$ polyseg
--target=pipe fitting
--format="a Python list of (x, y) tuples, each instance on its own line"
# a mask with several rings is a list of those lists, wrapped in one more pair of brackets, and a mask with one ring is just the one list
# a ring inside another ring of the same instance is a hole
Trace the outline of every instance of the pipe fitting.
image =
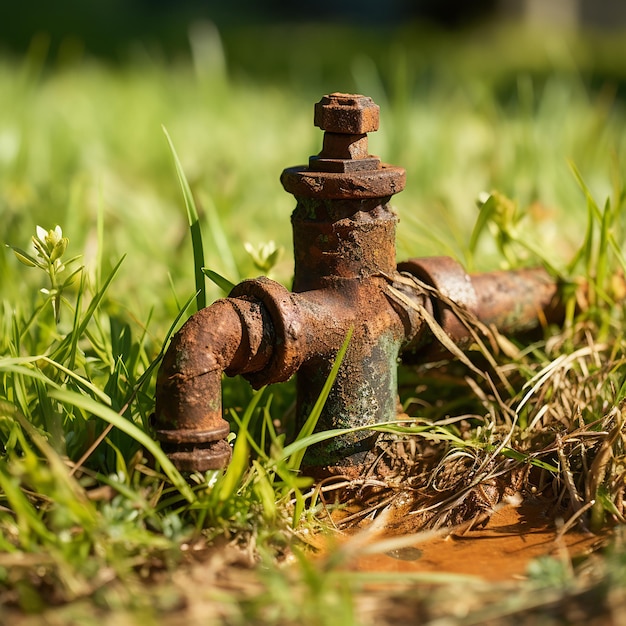
[(231, 375), (262, 369), (271, 358), (273, 347), (273, 327), (263, 306), (258, 301), (241, 299), (223, 299), (200, 311), (188, 320), (174, 337), (166, 353), (158, 374), (155, 414), (153, 424), (157, 437), (175, 465), (183, 471), (218, 469), (230, 462), (231, 450), (225, 439), (230, 431), (230, 424), (222, 418), (221, 384), (223, 371)]
[[(559, 299), (559, 286), (543, 268), (536, 268), (494, 272), (470, 275), (454, 258), (442, 257), (413, 258), (398, 264), (398, 271), (410, 274), (434, 290), (431, 301), (434, 318), (452, 342), (462, 350), (468, 349), (474, 341), (468, 326), (468, 320), (474, 319), (498, 332), (519, 334), (563, 319), (564, 311)], [(429, 362), (450, 358), (450, 354), (443, 344), (435, 342), (426, 347), (420, 344), (408, 347), (403, 350), (402, 358), (404, 363)], [(457, 314), (459, 308), (468, 314), (463, 320)]]
[[(229, 299), (235, 299), (245, 297), (253, 298), (262, 304), (270, 320), (272, 342), (271, 353), (263, 368), (241, 372), (256, 390), (266, 384), (286, 381), (294, 375), (299, 367), (305, 354), (303, 348), (302, 319), (293, 294), (280, 284), (265, 277), (260, 277), (252, 280), (245, 280), (234, 288), (229, 295)], [(232, 371), (227, 371), (227, 375), (233, 375)]]
[(309, 158), (309, 167), (301, 166), (285, 169), (281, 177), (282, 187), (297, 198), (313, 198), (331, 200), (354, 200), (388, 198), (404, 189), (407, 175), (403, 168), (383, 164), (379, 158), (368, 154), (367, 133), (379, 130), (379, 107), (367, 96), (336, 93), (324, 97), (315, 106), (314, 124), (325, 131), (323, 148), (319, 155)]
[[(398, 271), (407, 272), (436, 290), (440, 297), (435, 298), (433, 302), (433, 308), (435, 319), (450, 338), (460, 349), (467, 349), (472, 342), (472, 337), (463, 321), (458, 318), (453, 309), (445, 300), (454, 302), (455, 306), (466, 310), (471, 316), (478, 317), (478, 298), (471, 279), (462, 266), (450, 257), (438, 257), (416, 258), (398, 264)], [(436, 360), (437, 351), (443, 353), (441, 344), (436, 344), (435, 349), (430, 351), (429, 356)]]
[[(316, 402), (348, 331), (353, 330), (352, 338), (317, 425), (317, 430), (363, 428), (309, 448), (304, 462), (311, 467), (358, 463), (373, 446), (377, 435), (366, 427), (395, 418), (397, 401), (397, 362), (401, 355), (404, 362), (437, 360), (451, 356), (430, 331), (421, 314), (433, 316), (456, 345), (465, 350), (473, 340), (460, 311), (506, 333), (530, 330), (546, 322), (562, 319), (563, 311), (558, 302), (558, 285), (541, 269), (470, 275), (450, 257), (415, 258), (396, 265), (395, 234), (398, 220), (390, 204), (391, 197), (405, 187), (405, 171), (369, 154), (367, 133), (379, 129), (379, 107), (365, 96), (335, 93), (324, 97), (315, 107), (314, 123), (325, 131), (322, 150), (305, 165), (286, 169), (281, 176), (283, 187), (297, 198), (292, 217), (295, 268), (292, 291), (264, 277), (241, 282), (228, 296), (191, 317), (172, 340), (157, 377), (155, 431), (176, 467), (184, 471), (222, 468), (230, 459), (230, 448), (224, 440), (230, 428), (222, 416), (221, 375), (243, 375), (255, 388), (297, 376), (297, 422), (302, 426)], [(407, 273), (418, 279), (414, 285), (401, 278)], [(394, 297), (388, 285), (403, 293), (403, 298)]]

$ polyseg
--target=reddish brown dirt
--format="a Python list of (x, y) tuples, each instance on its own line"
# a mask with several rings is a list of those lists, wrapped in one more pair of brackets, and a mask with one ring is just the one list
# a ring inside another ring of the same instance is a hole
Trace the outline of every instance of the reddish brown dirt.
[[(496, 512), (484, 528), (470, 531), (462, 536), (439, 537), (383, 554), (367, 554), (356, 557), (349, 565), (351, 570), (375, 572), (431, 572), (459, 574), (477, 576), (490, 581), (502, 581), (523, 577), (531, 560), (544, 555), (564, 555), (577, 556), (591, 552), (601, 544), (601, 538), (593, 534), (571, 531), (559, 538), (554, 521), (547, 518), (543, 507), (532, 504), (524, 504), (518, 508), (508, 506)], [(375, 541), (384, 538), (378, 535)]]

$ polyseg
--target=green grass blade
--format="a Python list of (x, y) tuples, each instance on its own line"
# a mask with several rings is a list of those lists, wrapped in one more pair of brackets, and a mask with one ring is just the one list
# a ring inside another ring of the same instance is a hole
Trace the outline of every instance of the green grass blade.
[(202, 270), (204, 274), (226, 294), (229, 294), (235, 286), (233, 283), (216, 272), (207, 268), (202, 267)]
[(456, 436), (447, 429), (431, 424), (423, 426), (406, 426), (406, 421), (388, 421), (358, 427), (326, 430), (311, 434), (305, 437), (299, 437), (293, 442), (283, 448), (279, 461), (289, 458), (310, 446), (332, 438), (366, 430), (399, 435), (418, 435), (424, 433), (432, 440), (451, 442), (459, 446), (470, 447), (471, 443)]
[[(316, 426), (333, 384), (335, 380), (353, 334), (353, 327), (351, 327), (347, 334), (342, 346), (339, 350), (332, 368), (330, 372), (311, 412), (301, 429), (296, 440), (299, 441), (308, 438), (313, 432)], [(296, 472), (300, 467), (307, 447), (295, 450), (288, 462), (288, 467)]]
[(222, 503), (226, 502), (236, 494), (238, 488), (242, 477), (247, 469), (249, 452), (248, 431), (248, 426), (253, 415), (263, 394), (265, 386), (255, 393), (252, 399), (248, 404), (242, 418), (239, 431), (234, 445), (232, 459), (220, 484), (218, 500)]
[(104, 200), (102, 186), (100, 184), (97, 208), (97, 222), (96, 226), (97, 234), (97, 241), (96, 264), (95, 270), (96, 286), (99, 287), (101, 283), (103, 262), (104, 246)]
[(222, 224), (219, 213), (211, 197), (206, 193), (200, 193), (200, 200), (201, 204), (204, 208), (207, 219), (210, 232), (217, 252), (226, 273), (237, 278), (238, 281), (240, 277), (237, 265), (231, 250), (231, 246), (229, 242), (229, 237), (225, 231)]
[(74, 369), (75, 365), (79, 339), (82, 337), (77, 331), (80, 326), (80, 317), (82, 309), (82, 303), (83, 295), (85, 292), (85, 274), (82, 272), (80, 286), (77, 293), (74, 309), (73, 331), (70, 335), (71, 339), (70, 343), (68, 363), (70, 369)]
[(608, 257), (609, 249), (608, 243), (612, 221), (611, 219), (612, 215), (610, 198), (607, 198), (602, 215), (600, 230), (600, 236), (598, 248), (598, 255), (595, 269), (597, 286), (598, 290), (604, 291), (607, 287), (606, 282), (609, 270), (609, 261)]
[(4, 460), (0, 458), (0, 487), (7, 501), (19, 522), (19, 538), (23, 548), (30, 549), (31, 535), (36, 535), (42, 539), (45, 543), (55, 543), (55, 535), (47, 529), (35, 507), (30, 502), (18, 483), (12, 479), (11, 474)]
[(197, 310), (200, 310), (206, 306), (206, 295), (204, 275), (201, 268), (205, 265), (203, 244), (199, 218), (192, 192), (172, 141), (165, 127), (163, 126), (163, 131), (166, 137), (174, 161), (186, 208), (192, 241)]
[(299, 437), (292, 443), (284, 447), (282, 451), (282, 456), (280, 460), (288, 460), (290, 468), (294, 470), (298, 470), (301, 460), (299, 464), (293, 463), (299, 453), (303, 458), (305, 450), (310, 446), (327, 440), (332, 438), (337, 437), (367, 429), (373, 429), (372, 425), (367, 427), (362, 427), (339, 429), (334, 429), (322, 431), (305, 437)]
[(7, 244), (5, 245), (12, 249), (16, 257), (25, 265), (32, 267), (41, 267), (41, 263), (31, 255), (22, 249), (18, 247)]
[(497, 206), (496, 200), (493, 195), (489, 195), (488, 199), (481, 205), (478, 216), (471, 234), (468, 249), (469, 256), (472, 266), (479, 239), (490, 221)]
[[(108, 405), (110, 404), (110, 398), (99, 388), (88, 380), (68, 368), (44, 355), (34, 355), (36, 356), (5, 358), (0, 358), (0, 371), (10, 372), (28, 377), (39, 381), (50, 387), (56, 388), (60, 388), (60, 385), (44, 374), (36, 365), (39, 361), (47, 363), (64, 374), (76, 381), (78, 385), (89, 391), (102, 402)], [(34, 365), (34, 368), (26, 367), (28, 365)]]
[(41, 356), (33, 356), (29, 357), (12, 357), (0, 358), (0, 371), (35, 379), (53, 387), (58, 387), (59, 385), (44, 374), (39, 369), (35, 368), (26, 367), (26, 365), (32, 364), (41, 359)]
[(83, 409), (99, 417), (116, 428), (130, 436), (152, 454), (172, 483), (190, 503), (195, 500), (195, 496), (187, 483), (156, 442), (146, 433), (138, 428), (135, 424), (109, 408), (91, 398), (78, 393), (64, 390), (52, 390), (49, 395), (54, 399)]
[(88, 500), (82, 487), (70, 474), (69, 467), (64, 460), (49, 442), (28, 420), (28, 419), (17, 411), (13, 409), (11, 416), (20, 426), (39, 450), (46, 458), (49, 468), (55, 479), (57, 491), (62, 487), (66, 496), (65, 501), (85, 527), (95, 525), (97, 521), (97, 515), (92, 503)]
[[(67, 335), (54, 352), (53, 356), (55, 360), (59, 362), (64, 361), (67, 356), (75, 354), (76, 345), (78, 340), (86, 331), (88, 326), (98, 307), (102, 301), (107, 290), (120, 268), (127, 255), (124, 255), (113, 268), (103, 285), (93, 297), (85, 314), (79, 324), (74, 323), (73, 331)], [(69, 349), (69, 355), (65, 352)]]

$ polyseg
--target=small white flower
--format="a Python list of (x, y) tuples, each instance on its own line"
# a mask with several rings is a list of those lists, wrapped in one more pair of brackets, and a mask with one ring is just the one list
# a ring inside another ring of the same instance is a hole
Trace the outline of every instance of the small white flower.
[(50, 251), (56, 246), (58, 242), (62, 240), (62, 232), (61, 227), (57, 225), (54, 230), (49, 230), (46, 234), (45, 238), (45, 242), (48, 247)]
[(478, 206), (480, 207), (485, 204), (489, 199), (491, 195), (489, 192), (483, 191), (478, 194), (477, 201)]

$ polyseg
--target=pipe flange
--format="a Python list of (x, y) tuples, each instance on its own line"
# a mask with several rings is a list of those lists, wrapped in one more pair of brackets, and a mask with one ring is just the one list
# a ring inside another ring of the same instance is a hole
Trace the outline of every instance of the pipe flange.
[(285, 169), (281, 176), (281, 182), (286, 191), (297, 197), (310, 197), (324, 199), (359, 199), (389, 197), (402, 191), (406, 183), (406, 173), (403, 168), (385, 164), (381, 164), (379, 169), (366, 170), (350, 172), (337, 172), (315, 171), (303, 166), (294, 167)]
[(296, 373), (300, 366), (305, 352), (299, 311), (292, 294), (282, 285), (265, 277), (260, 277), (255, 279), (245, 280), (235, 286), (229, 295), (230, 298), (241, 298), (249, 295), (259, 300), (267, 308), (274, 330), (274, 345), (268, 365), (259, 371), (242, 374), (256, 390), (266, 384), (286, 381)]
[(232, 457), (232, 449), (226, 440), (220, 440), (201, 444), (197, 446), (183, 446), (179, 445), (171, 448), (167, 445), (162, 446), (164, 450), (174, 465), (179, 471), (188, 472), (203, 472), (211, 470), (220, 470), (228, 465)]
[[(459, 263), (450, 257), (442, 256), (440, 257), (414, 258), (398, 264), (398, 271), (409, 273), (436, 289), (444, 296), (473, 315), (478, 313), (478, 298), (469, 275)], [(472, 342), (472, 336), (464, 323), (460, 320), (451, 307), (440, 299), (435, 297), (433, 303), (436, 319), (453, 342), (462, 349), (467, 348)]]
[(158, 440), (165, 443), (184, 444), (197, 444), (216, 441), (226, 438), (230, 432), (230, 425), (226, 420), (222, 420), (224, 424), (219, 428), (208, 430), (178, 429), (168, 430), (161, 429), (156, 431), (156, 435)]

